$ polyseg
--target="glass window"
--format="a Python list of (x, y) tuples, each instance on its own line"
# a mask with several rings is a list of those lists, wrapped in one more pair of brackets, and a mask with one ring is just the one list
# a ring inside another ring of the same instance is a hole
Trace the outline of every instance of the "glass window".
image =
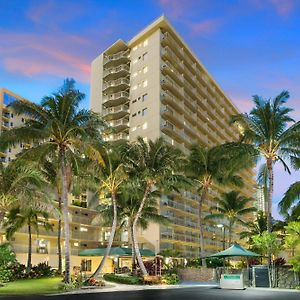
[(143, 42), (143, 45), (145, 48), (148, 44), (148, 39), (147, 39)]
[(148, 108), (144, 108), (142, 111), (142, 116), (143, 116), (147, 115), (148, 111)]
[(143, 87), (146, 87), (148, 84), (148, 80), (144, 80), (146, 81), (143, 81)]
[(142, 100), (143, 102), (147, 100), (148, 98), (148, 94), (144, 94), (142, 97)]
[(143, 67), (143, 72), (144, 74), (148, 72), (148, 66), (144, 66), (146, 67)]
[(6, 93), (4, 93), (4, 104), (7, 105), (11, 104), (12, 102), (16, 101), (15, 97), (12, 96)]
[(148, 53), (146, 51), (143, 55), (143, 60), (147, 60), (146, 59), (148, 55)]

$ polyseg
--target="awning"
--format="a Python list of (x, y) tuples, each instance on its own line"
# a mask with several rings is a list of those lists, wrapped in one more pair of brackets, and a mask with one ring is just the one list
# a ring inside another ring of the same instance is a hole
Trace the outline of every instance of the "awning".
[[(132, 248), (120, 247), (112, 247), (109, 255), (114, 256), (131, 256), (132, 254)], [(86, 249), (79, 252), (79, 256), (104, 256), (106, 249), (107, 248), (96, 248), (94, 249)], [(142, 256), (147, 257), (151, 256), (155, 256), (155, 253), (152, 251), (148, 249), (140, 249), (140, 252)]]
[(237, 243), (236, 243), (232, 245), (232, 246), (225, 250), (209, 256), (207, 257), (218, 257), (222, 258), (227, 257), (234, 257), (238, 256), (243, 257), (260, 257), (261, 255), (245, 249)]

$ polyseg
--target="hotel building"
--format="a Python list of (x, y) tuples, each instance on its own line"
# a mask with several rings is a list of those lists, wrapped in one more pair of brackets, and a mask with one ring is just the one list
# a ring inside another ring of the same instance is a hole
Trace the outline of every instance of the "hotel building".
[[(92, 63), (90, 108), (94, 111), (101, 113), (115, 131), (105, 138), (110, 142), (127, 141), (133, 141), (139, 136), (151, 140), (161, 137), (187, 154), (192, 144), (199, 143), (207, 147), (214, 146), (225, 142), (238, 140), (239, 134), (238, 129), (229, 125), (230, 117), (239, 112), (197, 57), (163, 15), (127, 42), (120, 39), (98, 56)], [(160, 201), (160, 212), (171, 220), (171, 225), (167, 227), (151, 224), (147, 230), (139, 232), (141, 236), (140, 243), (142, 247), (153, 249), (158, 253), (165, 249), (171, 249), (186, 257), (199, 257), (199, 247), (198, 209), (199, 197), (196, 193), (183, 192), (179, 194), (164, 195)], [(221, 227), (206, 223), (205, 230), (206, 254), (222, 249), (222, 232)], [(254, 174), (251, 170), (241, 174), (246, 184), (242, 191), (248, 197), (253, 196)], [(221, 192), (229, 190), (215, 185), (204, 205), (205, 213), (209, 213), (213, 198)]]

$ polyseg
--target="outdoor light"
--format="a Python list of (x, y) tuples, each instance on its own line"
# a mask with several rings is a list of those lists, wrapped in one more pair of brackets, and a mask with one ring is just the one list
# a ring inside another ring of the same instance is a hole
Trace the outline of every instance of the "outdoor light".
[(215, 225), (219, 228), (221, 228), (225, 226), (222, 224), (219, 224)]

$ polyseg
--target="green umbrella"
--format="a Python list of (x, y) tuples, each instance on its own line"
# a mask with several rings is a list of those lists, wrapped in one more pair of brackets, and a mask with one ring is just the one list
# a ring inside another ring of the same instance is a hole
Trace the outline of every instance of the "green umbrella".
[(261, 255), (245, 249), (237, 243), (234, 243), (232, 246), (225, 250), (214, 254), (207, 257), (220, 257), (218, 258), (233, 257), (237, 256), (246, 257), (260, 257)]
[[(106, 250), (106, 248), (96, 248), (94, 249), (86, 249), (79, 252), (79, 256), (103, 256)], [(113, 255), (124, 256), (131, 256), (132, 254), (132, 248), (120, 247), (112, 247), (110, 253), (110, 255), (115, 256)], [(152, 251), (148, 249), (140, 249), (141, 255), (147, 257), (151, 256), (155, 256), (155, 253)]]

